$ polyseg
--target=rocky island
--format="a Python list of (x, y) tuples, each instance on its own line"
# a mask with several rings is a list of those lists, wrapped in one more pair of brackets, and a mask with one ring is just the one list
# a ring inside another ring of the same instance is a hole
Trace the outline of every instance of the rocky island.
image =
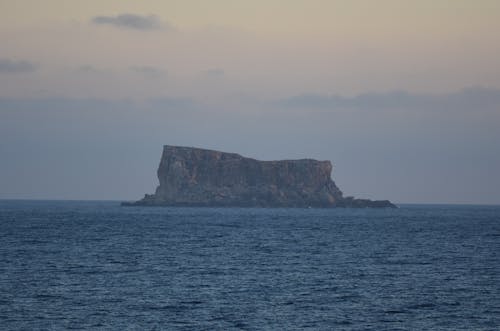
[(389, 200), (379, 200), (375, 201), (344, 196), (331, 178), (332, 166), (331, 161), (319, 161), (311, 159), (273, 161), (261, 161), (235, 154), (197, 148), (165, 145), (157, 173), (160, 183), (154, 194), (146, 194), (144, 198), (135, 202), (123, 202), (123, 206), (194, 206), (217, 207), (317, 207), (327, 208), (332, 207), (355, 207), (396, 208)]

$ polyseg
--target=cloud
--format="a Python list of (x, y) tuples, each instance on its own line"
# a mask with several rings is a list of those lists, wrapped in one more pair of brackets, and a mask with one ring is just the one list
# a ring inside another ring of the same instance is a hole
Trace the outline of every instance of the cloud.
[(205, 76), (208, 77), (222, 77), (225, 75), (225, 71), (223, 69), (219, 68), (213, 68), (211, 69), (205, 70), (201, 73)]
[(129, 68), (132, 71), (143, 75), (149, 77), (153, 77), (157, 78), (166, 76), (168, 72), (164, 69), (152, 66), (133, 66)]
[(199, 106), (193, 98), (185, 97), (172, 97), (152, 98), (139, 102), (128, 99), (113, 99), (91, 98), (59, 98), (55, 97), (49, 98), (4, 98), (0, 97), (0, 112), (10, 111), (17, 112), (21, 111), (36, 112), (64, 112), (73, 111), (86, 113), (91, 112), (98, 113), (102, 111), (141, 111), (145, 108), (153, 111), (197, 109)]
[(78, 74), (82, 74), (85, 76), (91, 76), (95, 75), (98, 76), (103, 77), (106, 75), (112, 74), (109, 70), (97, 67), (96, 67), (92, 65), (85, 64), (75, 68), (75, 70)]
[(58, 98), (54, 97), (52, 98), (0, 98), (0, 111), (29, 111), (52, 112), (80, 111), (83, 112), (93, 111), (114, 110), (112, 111), (129, 109), (135, 105), (129, 100), (111, 100), (95, 98)]
[(141, 15), (126, 13), (115, 16), (97, 16), (92, 18), (92, 23), (100, 25), (110, 25), (115, 26), (120, 28), (124, 28), (140, 30), (153, 30), (165, 28), (172, 29), (170, 25), (166, 23), (161, 21), (156, 15)]
[(467, 109), (490, 108), (500, 106), (500, 90), (496, 89), (479, 87), (474, 87), (447, 94), (415, 94), (405, 91), (396, 91), (385, 93), (366, 93), (351, 97), (345, 97), (337, 95), (311, 94), (303, 94), (284, 99), (278, 101), (278, 104), (286, 108), (338, 109), (392, 109), (454, 109), (452, 108)]
[(80, 65), (82, 66), (78, 67), (78, 71), (85, 72), (90, 72), (95, 73), (93, 72), (98, 72), (101, 71), (96, 68), (96, 67), (89, 65)]
[(9, 59), (0, 59), (0, 73), (28, 73), (36, 71), (37, 67), (36, 65), (30, 62), (26, 61), (17, 61)]
[(197, 104), (194, 99), (190, 98), (182, 97), (171, 97), (169, 98), (152, 98), (147, 101), (148, 108), (154, 110), (185, 110), (189, 109), (192, 110), (197, 108)]

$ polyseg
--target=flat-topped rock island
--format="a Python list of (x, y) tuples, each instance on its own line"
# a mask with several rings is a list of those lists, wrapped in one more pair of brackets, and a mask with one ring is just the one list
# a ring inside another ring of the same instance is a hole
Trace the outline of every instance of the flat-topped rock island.
[(355, 207), (396, 208), (389, 200), (378, 200), (356, 199), (352, 197), (345, 197), (331, 178), (332, 166), (331, 161), (320, 161), (309, 159), (270, 161), (261, 161), (236, 154), (197, 148), (165, 145), (157, 173), (160, 184), (154, 194), (146, 194), (143, 199), (135, 202), (122, 202), (123, 206), (189, 206), (212, 207), (299, 207), (303, 208), (314, 207), (328, 208), (333, 207)]

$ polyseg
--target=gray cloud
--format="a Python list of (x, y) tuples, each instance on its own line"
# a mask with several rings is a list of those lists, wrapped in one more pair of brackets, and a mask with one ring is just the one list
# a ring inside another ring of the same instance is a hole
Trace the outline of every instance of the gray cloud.
[(83, 74), (87, 76), (97, 75), (98, 76), (102, 76), (100, 77), (111, 74), (113, 73), (110, 70), (103, 68), (96, 67), (92, 65), (85, 64), (75, 68), (75, 71), (79, 74)]
[(17, 61), (9, 59), (0, 59), (0, 73), (27, 73), (36, 71), (37, 67), (36, 65), (30, 62), (26, 61)]
[(209, 69), (202, 72), (203, 75), (209, 77), (221, 77), (225, 75), (225, 71), (223, 69), (219, 68), (211, 68), (213, 69)]
[(166, 23), (161, 21), (156, 15), (141, 15), (126, 13), (115, 16), (99, 16), (93, 17), (91, 21), (95, 24), (104, 25), (110, 25), (122, 28), (126, 28), (140, 30), (153, 30), (157, 29), (166, 28), (171, 29), (171, 26)]
[(129, 68), (131, 71), (142, 74), (143, 75), (149, 77), (153, 77), (157, 78), (166, 76), (168, 72), (164, 69), (152, 66), (133, 66)]
[(32, 112), (86, 112), (91, 111), (97, 114), (101, 111), (124, 111), (136, 111), (145, 107), (149, 110), (161, 111), (168, 110), (175, 110), (179, 109), (183, 110), (190, 109), (195, 110), (200, 107), (194, 99), (186, 97), (176, 97), (150, 98), (139, 104), (141, 108), (137, 108), (139, 103), (127, 99), (117, 100), (97, 98), (2, 98), (0, 97), (0, 113), (6, 111), (21, 112), (25, 111)]
[(94, 98), (11, 98), (0, 98), (0, 111), (38, 111), (45, 112), (52, 111), (56, 112), (75, 111), (79, 111), (86, 112), (92, 110), (92, 111), (109, 110), (124, 110), (129, 109), (135, 105), (129, 100), (110, 100)]
[(339, 109), (337, 108), (350, 109), (389, 109), (393, 108), (408, 109), (452, 109), (454, 108), (475, 110), (479, 108), (488, 108), (500, 106), (500, 89), (495, 89), (478, 87), (474, 87), (447, 94), (414, 94), (404, 91), (397, 91), (386, 93), (368, 93), (362, 94), (352, 97), (345, 97), (337, 95), (305, 94), (292, 97), (278, 101), (278, 104), (286, 108)]
[(158, 110), (162, 111), (163, 110), (196, 110), (198, 106), (194, 99), (190, 98), (182, 97), (177, 97), (175, 98), (152, 98), (147, 101), (147, 105), (149, 109)]
[(78, 71), (85, 72), (99, 72), (99, 71), (96, 67), (89, 65), (83, 65), (79, 67), (78, 66)]

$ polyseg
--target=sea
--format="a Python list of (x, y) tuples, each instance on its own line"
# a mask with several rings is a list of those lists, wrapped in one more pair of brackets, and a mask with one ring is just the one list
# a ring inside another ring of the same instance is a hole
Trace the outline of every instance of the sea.
[(0, 205), (0, 330), (500, 330), (500, 206), (431, 205), (400, 205), (398, 209), (289, 209), (121, 207), (119, 202), (79, 201), (17, 201), (1, 200)]

